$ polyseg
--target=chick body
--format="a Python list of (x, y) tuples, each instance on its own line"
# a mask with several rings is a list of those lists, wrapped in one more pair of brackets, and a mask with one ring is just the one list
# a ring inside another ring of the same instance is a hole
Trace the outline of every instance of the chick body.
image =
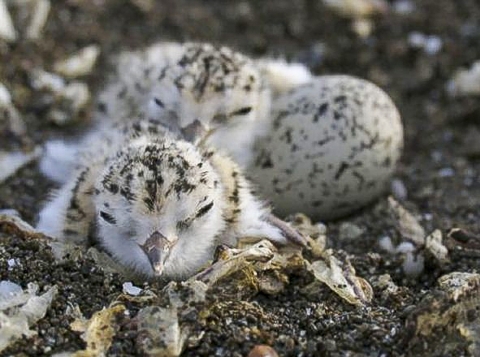
[(172, 133), (164, 126), (155, 122), (144, 120), (120, 125), (89, 137), (92, 145), (84, 149), (79, 158), (79, 163), (73, 174), (40, 213), (38, 228), (45, 233), (66, 242), (86, 248), (90, 241), (96, 242), (118, 262), (130, 271), (147, 278), (181, 279), (190, 276), (212, 259), (215, 247), (220, 244), (235, 245), (240, 237), (266, 238), (281, 244), (292, 242), (304, 244), (303, 238), (295, 232), (272, 218), (269, 208), (253, 195), (240, 167), (231, 160), (212, 149), (199, 148)]

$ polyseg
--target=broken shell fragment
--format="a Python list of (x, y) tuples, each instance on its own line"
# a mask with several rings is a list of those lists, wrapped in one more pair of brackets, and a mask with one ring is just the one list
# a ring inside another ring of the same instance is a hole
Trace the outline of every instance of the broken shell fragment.
[(32, 71), (30, 79), (30, 83), (33, 89), (40, 91), (41, 90), (45, 90), (54, 93), (60, 92), (64, 88), (66, 84), (65, 80), (60, 76), (56, 74), (48, 72), (41, 69), (37, 69)]
[(351, 27), (354, 33), (363, 39), (369, 37), (373, 29), (373, 23), (370, 19), (371, 16), (381, 14), (385, 14), (389, 9), (389, 4), (383, 0), (323, 0), (324, 5), (338, 15), (353, 20)]
[(339, 229), (339, 239), (342, 241), (352, 241), (358, 239), (365, 233), (365, 229), (357, 225), (350, 222), (344, 222), (340, 224)]
[[(20, 285), (17, 284), (7, 280), (2, 280), (4, 281), (0, 281), (0, 302), (7, 300), (12, 297), (22, 292), (23, 291)], [(0, 304), (0, 309), (4, 309), (3, 308)]]
[(59, 105), (51, 110), (49, 114), (49, 119), (57, 125), (64, 125), (76, 120), (82, 110), (86, 108), (90, 102), (91, 96), (88, 86), (82, 82), (72, 82), (65, 87), (64, 90), (58, 93), (57, 101)]
[(82, 49), (77, 53), (66, 59), (60, 61), (54, 64), (54, 70), (59, 73), (67, 77), (74, 78), (90, 74), (92, 71), (95, 64), (100, 53), (100, 48), (96, 45), (91, 45)]
[(442, 241), (443, 237), (441, 231), (437, 229), (426, 237), (426, 250), (432, 254), (440, 263), (446, 263), (448, 260), (448, 249), (444, 246)]
[(415, 277), (423, 272), (425, 259), (422, 249), (425, 248), (425, 231), (418, 221), (416, 217), (405, 208), (391, 196), (388, 199), (390, 214), (401, 238), (401, 242), (396, 246), (393, 243), (391, 237), (382, 237), (379, 243), (381, 248), (392, 254), (401, 254), (403, 259), (402, 266), (404, 273), (408, 276)]
[(56, 286), (52, 287), (42, 295), (37, 296), (38, 286), (30, 282), (24, 291), (17, 291), (12, 294), (5, 295), (0, 294), (0, 351), (2, 351), (12, 343), (20, 338), (33, 336), (37, 333), (29, 328), (44, 317), (54, 298), (58, 290)]
[(26, 38), (31, 40), (35, 40), (41, 37), (41, 32), (47, 21), (51, 6), (50, 0), (37, 0), (33, 2), (31, 11), (32, 13), (32, 17), (28, 26), (25, 33)]
[(0, 39), (10, 42), (14, 42), (17, 38), (17, 34), (12, 21), (8, 8), (7, 8), (5, 0), (0, 0)]
[(374, 26), (372, 20), (363, 18), (361, 18), (353, 21), (351, 25), (352, 31), (356, 34), (361, 38), (364, 39), (368, 38), (371, 34), (374, 28)]
[(158, 306), (149, 306), (139, 311), (136, 317), (138, 325), (138, 334), (136, 344), (144, 354), (148, 356), (165, 357), (174, 357), (179, 356), (184, 346), (187, 336), (182, 331), (178, 320), (177, 309), (173, 307), (165, 308)]
[(204, 282), (207, 286), (211, 287), (212, 286), (221, 279), (243, 269), (252, 261), (268, 261), (273, 258), (277, 250), (269, 240), (262, 240), (256, 244), (245, 249), (229, 249), (222, 253), (221, 259), (203, 271), (194, 276), (194, 279)]
[(1, 83), (0, 84), (0, 105), (6, 105), (11, 104), (11, 96), (7, 88)]
[(132, 296), (136, 296), (140, 294), (142, 292), (142, 288), (140, 288), (132, 284), (134, 283), (131, 282), (125, 282), (122, 286), (122, 288), (124, 293)]
[(400, 204), (392, 197), (390, 196), (388, 200), (390, 212), (392, 216), (395, 220), (395, 224), (401, 236), (405, 239), (409, 240), (417, 246), (423, 246), (425, 243), (425, 231), (413, 214), (412, 214)]
[(452, 78), (447, 84), (446, 89), (449, 94), (454, 97), (457, 96), (469, 96), (480, 95), (480, 61), (475, 61), (469, 69), (461, 69), (456, 71)]
[(383, 0), (323, 0), (323, 3), (330, 9), (339, 15), (348, 18), (353, 18), (355, 19), (368, 17), (377, 14), (385, 13), (388, 10), (389, 6), (387, 2)]
[(43, 234), (38, 231), (29, 224), (22, 219), (19, 214), (16, 210), (8, 209), (0, 209), (0, 228), (3, 230), (8, 231), (8, 229), (15, 232), (23, 237), (32, 238), (39, 238), (44, 237)]
[(327, 241), (327, 227), (322, 223), (312, 223), (311, 219), (305, 215), (300, 213), (297, 213), (290, 219), (292, 227), (302, 234), (306, 238), (309, 247), (313, 256), (317, 258), (322, 256), (322, 253), (325, 249)]
[(25, 124), (21, 118), (20, 114), (13, 104), (12, 99), (10, 93), (6, 87), (0, 81), (0, 130), (7, 130), (14, 134), (18, 136), (22, 136), (26, 131)]
[(373, 290), (368, 282), (364, 279), (356, 276), (355, 270), (348, 260), (342, 261), (337, 258), (333, 255), (331, 250), (325, 251), (323, 260), (319, 260), (307, 265), (307, 268), (314, 274), (315, 278), (324, 283), (337, 294), (349, 303), (358, 306), (363, 306), (371, 301), (373, 297)]
[(110, 347), (118, 327), (115, 323), (115, 318), (117, 316), (125, 311), (125, 306), (120, 304), (112, 307), (105, 308), (102, 310), (95, 312), (89, 320), (82, 318), (76, 319), (71, 325), (72, 330), (83, 333), (81, 337), (86, 343), (86, 349), (73, 354), (80, 356), (104, 356)]
[(44, 91), (40, 95), (46, 96), (46, 101), (51, 107), (47, 115), (48, 119), (58, 125), (65, 125), (75, 121), (80, 117), (83, 111), (87, 109), (91, 99), (91, 93), (86, 83), (77, 81), (73, 81), (69, 83), (59, 75), (39, 69), (32, 72), (30, 80), (32, 88), (38, 91)]

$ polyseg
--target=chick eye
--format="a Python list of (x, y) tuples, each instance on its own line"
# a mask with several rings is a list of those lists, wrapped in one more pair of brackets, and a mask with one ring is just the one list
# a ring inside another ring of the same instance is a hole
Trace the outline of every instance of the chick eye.
[(99, 216), (105, 221), (111, 224), (116, 224), (116, 220), (115, 217), (106, 212), (102, 211), (100, 211)]
[(209, 211), (210, 211), (214, 204), (214, 202), (212, 201), (200, 208), (191, 216), (181, 221), (178, 221), (176, 225), (178, 230), (184, 230), (190, 227), (194, 221), (194, 220), (199, 218), (203, 216)]
[(178, 231), (186, 230), (191, 224), (191, 220), (187, 219), (185, 220), (179, 221), (176, 226)]
[(153, 100), (155, 104), (159, 107), (164, 108), (165, 106), (164, 104), (159, 98), (155, 97), (154, 96)]
[(226, 122), (228, 118), (226, 114), (215, 114), (212, 120), (212, 121), (216, 123), (221, 123), (219, 124)]
[(211, 202), (207, 204), (199, 209), (197, 211), (195, 214), (195, 218), (199, 218), (206, 214), (212, 208), (214, 204), (214, 203), (212, 200)]
[(237, 110), (231, 113), (232, 116), (243, 115), (245, 115), (251, 112), (252, 108), (253, 107), (244, 107), (242, 108)]

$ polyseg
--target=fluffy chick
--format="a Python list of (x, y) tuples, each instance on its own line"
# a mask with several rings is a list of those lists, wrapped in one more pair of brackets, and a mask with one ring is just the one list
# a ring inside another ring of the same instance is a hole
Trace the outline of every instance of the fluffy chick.
[(227, 151), (243, 168), (252, 161), (252, 145), (257, 138), (266, 134), (269, 128), (269, 118), (271, 95), (270, 90), (255, 61), (229, 48), (202, 43), (158, 43), (142, 51), (124, 53), (119, 56), (113, 80), (100, 95), (98, 106), (98, 117), (102, 120), (125, 120), (142, 115), (148, 118), (159, 119), (173, 131), (180, 131), (192, 142), (199, 142)]
[[(105, 251), (126, 268), (145, 278), (182, 279), (194, 274), (212, 258), (216, 245), (223, 244), (234, 246), (240, 237), (264, 237), (281, 244), (289, 242), (304, 244), (304, 238), (281, 221), (271, 215), (269, 209), (251, 193), (249, 184), (236, 164), (228, 158), (212, 150), (200, 150), (191, 143), (177, 138), (167, 132), (160, 135), (151, 132), (152, 123), (139, 122), (132, 125), (130, 130), (116, 136), (109, 134), (84, 154), (75, 175), (67, 181), (40, 213), (39, 229), (45, 233), (63, 240), (84, 246), (88, 245), (88, 236), (102, 246)], [(163, 131), (163, 127), (159, 126), (156, 131)]]
[[(100, 128), (92, 132), (104, 131), (104, 126), (121, 125), (140, 117), (161, 121), (170, 130), (197, 144), (203, 144), (227, 151), (242, 168), (252, 163), (253, 145), (256, 140), (267, 135), (271, 128), (270, 112), (271, 98), (311, 80), (313, 76), (306, 67), (297, 63), (288, 63), (281, 59), (251, 59), (226, 47), (216, 47), (210, 44), (194, 43), (183, 44), (162, 42), (140, 51), (122, 53), (118, 56), (112, 80), (100, 94), (95, 115)], [(77, 142), (66, 142), (58, 139), (47, 143), (40, 164), (41, 171), (49, 178), (59, 183), (65, 183), (76, 164), (76, 157), (83, 148), (91, 145), (92, 134)], [(94, 133), (93, 140), (97, 140)]]

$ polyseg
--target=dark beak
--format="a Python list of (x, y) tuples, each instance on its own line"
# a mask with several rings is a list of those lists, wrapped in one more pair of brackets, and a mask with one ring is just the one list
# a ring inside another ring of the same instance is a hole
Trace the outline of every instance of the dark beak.
[(206, 135), (208, 133), (208, 129), (204, 127), (204, 126), (197, 118), (196, 120), (181, 130), (185, 140), (186, 140), (193, 143), (197, 143), (199, 139)]
[(164, 266), (165, 261), (169, 255), (171, 247), (174, 245), (174, 242), (169, 241), (166, 237), (157, 231), (154, 231), (146, 241), (141, 247), (144, 251), (148, 258), (156, 275), (158, 276), (162, 273)]

